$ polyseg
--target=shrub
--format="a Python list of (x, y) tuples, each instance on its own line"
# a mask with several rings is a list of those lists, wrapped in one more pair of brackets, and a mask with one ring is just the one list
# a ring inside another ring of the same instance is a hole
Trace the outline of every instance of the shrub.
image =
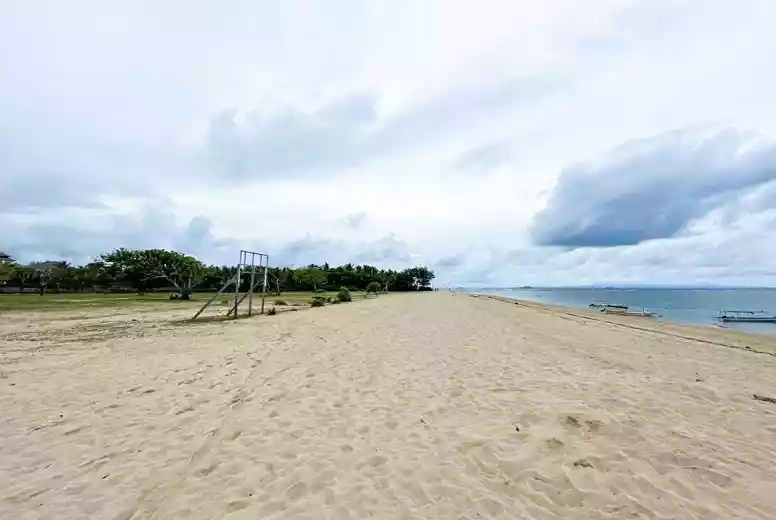
[(334, 304), (338, 304), (341, 302), (337, 299), (332, 299), (331, 303)]
[(275, 307), (271, 307), (267, 313), (268, 315), (273, 316), (277, 314)]
[(352, 301), (352, 297), (350, 292), (348, 288), (343, 286), (344, 287), (341, 287), (337, 295), (337, 299), (341, 302), (350, 302)]
[(326, 299), (327, 304), (328, 303), (332, 303), (334, 300), (334, 298), (330, 296), (329, 295)]
[(316, 297), (311, 300), (310, 305), (312, 307), (321, 307), (325, 305), (325, 300), (321, 298), (317, 297)]
[(371, 293), (378, 294), (381, 290), (381, 286), (379, 282), (375, 281), (373, 281), (368, 284), (365, 291), (367, 294)]
[(286, 306), (288, 305), (286, 301), (278, 299), (279, 300), (275, 300), (275, 305), (282, 306)]

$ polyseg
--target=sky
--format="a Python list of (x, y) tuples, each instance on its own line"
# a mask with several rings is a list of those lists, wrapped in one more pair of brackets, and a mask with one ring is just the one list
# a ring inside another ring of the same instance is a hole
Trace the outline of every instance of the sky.
[(622, 284), (649, 285), (776, 285), (776, 30), (776, 3), (771, 0), (478, 0), (307, 0), (25, 1), (0, 0), (0, 249), (22, 262), (55, 259), (84, 263), (114, 248), (173, 248), (215, 264), (234, 264), (240, 248), (268, 253), (272, 265), (364, 263), (382, 267), (431, 266), (438, 286), (488, 286)]

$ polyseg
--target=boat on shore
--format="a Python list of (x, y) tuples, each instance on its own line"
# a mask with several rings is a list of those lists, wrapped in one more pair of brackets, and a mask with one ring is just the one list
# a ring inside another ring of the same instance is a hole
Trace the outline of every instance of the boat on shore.
[(717, 317), (717, 319), (723, 322), (754, 323), (776, 323), (776, 316), (768, 315), (763, 311), (731, 311), (721, 311)]
[(589, 304), (590, 309), (591, 308), (614, 309), (627, 310), (629, 307), (625, 305), (612, 304), (600, 303), (593, 303)]
[(611, 314), (623, 316), (640, 317), (644, 317), (651, 318), (656, 316), (656, 314), (645, 310), (637, 311), (632, 311), (624, 310), (616, 308), (605, 308), (600, 311), (606, 314)]

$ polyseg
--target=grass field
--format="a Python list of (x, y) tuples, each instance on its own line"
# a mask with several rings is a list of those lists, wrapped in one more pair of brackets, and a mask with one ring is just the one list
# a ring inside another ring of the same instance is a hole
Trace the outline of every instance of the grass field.
[[(147, 293), (143, 295), (132, 293), (74, 293), (52, 294), (6, 294), (0, 293), (0, 312), (7, 311), (41, 311), (64, 310), (76, 308), (125, 307), (151, 305), (168, 305), (172, 307), (188, 306), (194, 308), (199, 306), (212, 297), (214, 293), (195, 293), (190, 301), (182, 301), (170, 300), (167, 293)], [(282, 301), (289, 305), (307, 305), (315, 294), (311, 292), (284, 292), (279, 296), (267, 294), (266, 303), (271, 307), (277, 301)], [(234, 293), (221, 293), (214, 304), (225, 305), (234, 301)], [(363, 291), (352, 291), (353, 300), (363, 298)], [(320, 296), (336, 298), (336, 292), (317, 293)], [(254, 306), (258, 301), (261, 295), (254, 293)], [(240, 306), (247, 306), (247, 299)]]

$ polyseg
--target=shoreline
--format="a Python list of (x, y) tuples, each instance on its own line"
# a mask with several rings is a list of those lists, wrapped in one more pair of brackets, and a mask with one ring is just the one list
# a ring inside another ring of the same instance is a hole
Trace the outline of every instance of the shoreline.
[[(702, 327), (714, 327), (732, 331), (776, 338), (776, 323), (767, 323), (747, 322), (721, 324), (717, 318), (720, 312), (726, 308), (746, 308), (745, 306), (729, 301), (727, 306), (721, 305), (715, 310), (708, 307), (674, 307), (662, 305), (645, 305), (631, 301), (619, 301), (616, 295), (614, 303), (622, 303), (628, 305), (633, 311), (644, 310), (655, 314), (654, 319), (663, 323)], [(465, 290), (459, 291), (469, 294), (478, 294), (486, 296), (497, 296), (545, 305), (562, 307), (578, 310), (590, 310), (588, 297), (576, 302), (575, 297), (558, 303), (540, 298), (529, 297), (535, 292), (541, 292), (545, 289), (528, 289), (528, 294), (518, 291), (510, 291), (515, 294), (506, 294), (501, 290), (493, 290), (499, 292)], [(624, 289), (614, 288), (615, 291), (626, 291), (618, 297), (627, 300), (632, 289)], [(557, 290), (568, 291), (591, 291), (589, 288), (563, 288)], [(776, 300), (770, 303), (771, 314), (776, 314)], [(651, 290), (663, 291), (667, 289), (636, 289), (647, 292)], [(756, 288), (755, 291), (769, 291), (769, 288)], [(680, 291), (694, 291), (697, 289), (674, 289)], [(592, 294), (588, 294), (593, 301), (597, 299)], [(751, 289), (730, 289), (737, 291)], [(766, 308), (757, 305), (757, 309)], [(659, 303), (664, 304), (669, 303), (664, 301)], [(717, 292), (721, 289), (712, 289)]]
[(628, 328), (658, 333), (682, 339), (688, 339), (725, 347), (738, 349), (765, 355), (776, 356), (776, 337), (769, 335), (728, 329), (711, 325), (689, 324), (664, 321), (650, 318), (623, 316), (612, 314), (606, 314), (582, 308), (572, 307), (507, 297), (499, 295), (491, 295), (483, 293), (458, 293), (477, 298), (489, 299), (509, 304), (515, 304), (547, 312), (566, 315), (599, 322), (612, 324)]

